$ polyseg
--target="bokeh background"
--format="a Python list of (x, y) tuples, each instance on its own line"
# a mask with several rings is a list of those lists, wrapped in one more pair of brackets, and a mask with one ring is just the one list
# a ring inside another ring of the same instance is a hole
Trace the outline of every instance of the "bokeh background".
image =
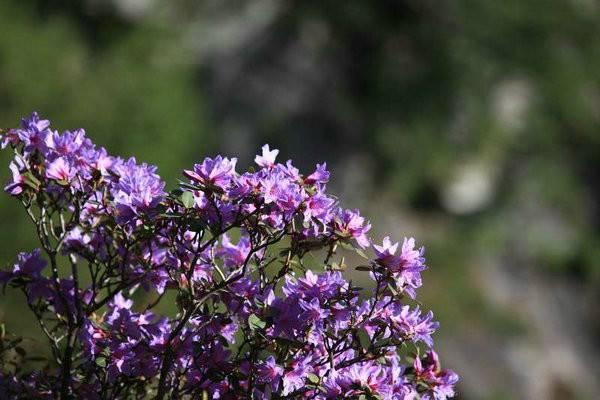
[[(206, 156), (221, 153), (239, 157), (241, 165), (249, 165), (262, 144), (269, 143), (307, 172), (318, 162), (326, 161), (333, 172), (331, 190), (341, 196), (346, 207), (360, 207), (373, 223), (373, 238), (413, 236), (426, 245), (429, 265), (420, 299), (443, 324), (435, 342), (447, 366), (460, 372), (459, 399), (594, 399), (600, 391), (600, 41), (600, 2), (593, 0), (393, 0), (301, 1), (260, 0), (1, 0), (0, 5), (0, 127), (12, 127), (35, 109), (61, 129), (84, 127), (95, 142), (118, 154), (157, 164), (162, 177), (174, 183), (181, 169)], [(15, 203), (5, 196), (0, 199), (0, 263), (10, 265), (17, 251), (35, 247), (33, 230)], [(11, 330), (33, 338), (39, 334), (28, 319), (15, 292), (0, 299), (0, 320)], [(6, 166), (0, 176), (8, 180), (8, 154), (1, 154), (0, 164)]]

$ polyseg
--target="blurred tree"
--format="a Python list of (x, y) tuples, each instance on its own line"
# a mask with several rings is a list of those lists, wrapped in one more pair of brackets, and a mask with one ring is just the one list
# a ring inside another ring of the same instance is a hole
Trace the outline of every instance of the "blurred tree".
[[(113, 33), (111, 24), (98, 28), (98, 32), (91, 37), (82, 33), (83, 27), (64, 9), (54, 9), (50, 12), (38, 13), (34, 3), (6, 1), (0, 4), (0, 25), (4, 34), (0, 35), (0, 126), (11, 127), (18, 124), (18, 117), (35, 110), (54, 121), (57, 129), (85, 128), (91, 137), (114, 153), (127, 157), (131, 156), (159, 166), (161, 175), (169, 181), (178, 177), (180, 169), (202, 154), (210, 153), (211, 141), (207, 133), (201, 97), (196, 87), (195, 71), (187, 55), (179, 46), (175, 33), (156, 23), (137, 23)], [(15, 234), (14, 228), (20, 229), (21, 213), (16, 213), (6, 200), (2, 198), (0, 207), (2, 230), (1, 258), (7, 261), (16, 248), (20, 249), (32, 245), (30, 235), (23, 232)]]

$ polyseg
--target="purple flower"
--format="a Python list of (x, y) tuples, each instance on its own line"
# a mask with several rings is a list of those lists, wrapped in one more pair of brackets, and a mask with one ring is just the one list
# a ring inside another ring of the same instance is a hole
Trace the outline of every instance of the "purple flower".
[(29, 153), (35, 150), (39, 150), (43, 155), (47, 151), (46, 142), (46, 138), (50, 133), (49, 127), (51, 123), (47, 120), (40, 120), (37, 113), (33, 112), (29, 118), (22, 119), (22, 124), (21, 122), (22, 129), (17, 129), (16, 132), (20, 140), (23, 144), (25, 153)]
[(221, 157), (220, 154), (213, 159), (209, 158), (205, 158), (202, 164), (195, 164), (193, 170), (184, 170), (184, 175), (193, 181), (201, 184), (207, 187), (216, 187), (222, 190), (226, 189), (236, 174), (235, 170), (237, 159), (235, 158), (230, 159)]
[(429, 387), (427, 391), (421, 395), (421, 399), (432, 400), (443, 400), (455, 396), (454, 387), (459, 379), (458, 375), (451, 370), (442, 370), (440, 365), (439, 358), (436, 352), (430, 350), (426, 355), (424, 359), (416, 358), (413, 365), (416, 375), (423, 383)]
[[(50, 280), (44, 277), (35, 277), (31, 282), (27, 283), (25, 288), (28, 295), (28, 300), (32, 303), (39, 299), (47, 299), (51, 301), (56, 301), (57, 297), (56, 291)], [(61, 303), (57, 309), (57, 311), (64, 310), (64, 308)], [(72, 292), (70, 295), (72, 299)], [(61, 284), (61, 288), (63, 287)]]
[(283, 389), (282, 393), (284, 396), (289, 394), (296, 390), (303, 388), (305, 385), (305, 379), (310, 371), (311, 359), (310, 357), (304, 357), (300, 356), (289, 363), (286, 368), (286, 371), (283, 377)]
[(284, 371), (282, 367), (276, 364), (274, 356), (269, 356), (263, 363), (258, 366), (257, 372), (260, 382), (270, 384), (272, 390), (277, 392), (279, 385), (280, 381)]
[(386, 236), (383, 240), (383, 244), (381, 246), (377, 245), (373, 245), (374, 250), (377, 257), (377, 261), (383, 265), (386, 266), (394, 261), (396, 257), (395, 256), (398, 247), (398, 243), (392, 244), (390, 238)]
[(48, 165), (46, 172), (46, 178), (53, 179), (59, 181), (68, 182), (74, 177), (75, 172), (68, 163), (63, 157), (59, 157)]
[(27, 300), (31, 303), (41, 298), (49, 299), (55, 297), (55, 288), (50, 283), (50, 281), (41, 274), (47, 264), (45, 260), (41, 258), (41, 253), (40, 249), (36, 249), (29, 253), (22, 252), (17, 255), (17, 261), (14, 265), (12, 271), (0, 271), (0, 283), (5, 285), (12, 280), (21, 278), (25, 280), (24, 287), (28, 296)]
[(365, 224), (365, 219), (360, 216), (360, 212), (357, 210), (350, 210), (348, 209), (344, 210), (340, 209), (334, 221), (335, 223), (335, 231), (343, 238), (349, 237), (355, 239), (357, 243), (360, 247), (365, 248), (370, 244), (366, 234), (371, 228), (370, 224)]
[(279, 154), (279, 150), (276, 149), (270, 150), (269, 145), (265, 144), (262, 148), (262, 155), (257, 155), (255, 158), (255, 163), (261, 167), (266, 168), (272, 168), (275, 164), (275, 160), (278, 154)]
[(252, 194), (255, 192), (258, 192), (261, 182), (258, 174), (246, 172), (238, 176), (234, 176), (231, 183), (231, 187), (228, 193), (229, 198), (234, 199), (243, 198)]
[(328, 271), (318, 275), (307, 269), (304, 278), (298, 278), (296, 281), (288, 277), (283, 287), (284, 294), (289, 297), (296, 296), (311, 299), (315, 297), (321, 297), (328, 298), (334, 296), (342, 290), (346, 290), (348, 283), (345, 281), (340, 272), (332, 272)]
[(405, 238), (402, 247), (400, 255), (396, 255), (398, 243), (392, 244), (389, 237), (385, 237), (381, 246), (377, 245), (373, 246), (377, 257), (376, 262), (384, 267), (386, 267), (396, 280), (398, 287), (403, 290), (413, 299), (416, 295), (416, 289), (422, 285), (420, 272), (426, 268), (423, 247), (417, 250), (414, 249), (415, 243), (413, 238), (409, 239)]
[(133, 305), (133, 301), (130, 299), (126, 299), (121, 293), (117, 293), (114, 297), (111, 303), (111, 306), (116, 309), (125, 309), (130, 310)]
[(318, 184), (324, 184), (328, 182), (330, 175), (329, 171), (326, 170), (326, 163), (321, 164), (317, 164), (316, 170), (308, 176), (304, 178), (304, 183), (311, 185)]
[(415, 242), (414, 238), (405, 238), (402, 246), (402, 250), (400, 258), (401, 259), (401, 263), (400, 267), (404, 270), (420, 271), (426, 268), (424, 264), (425, 260), (423, 256), (424, 252), (424, 248), (422, 246), (419, 250), (415, 250)]
[(298, 182), (300, 181), (300, 174), (299, 170), (292, 165), (292, 161), (288, 160), (285, 165), (286, 166), (281, 166), (281, 170), (291, 181)]
[(14, 146), (18, 145), (19, 141), (20, 141), (18, 133), (16, 129), (9, 129), (5, 134), (0, 136), (0, 143), (1, 149), (4, 149), (10, 144)]
[(304, 315), (308, 321), (315, 322), (327, 317), (330, 313), (330, 311), (326, 309), (322, 309), (318, 298), (314, 298), (309, 302), (299, 298), (299, 305), (302, 310), (304, 310)]
[(167, 286), (170, 281), (170, 277), (167, 271), (164, 267), (157, 267), (145, 272), (138, 270), (138, 273), (142, 273), (143, 277), (141, 284), (147, 290), (153, 289), (159, 294), (163, 294)]
[(315, 219), (325, 225), (329, 220), (330, 215), (331, 217), (331, 212), (335, 204), (335, 200), (322, 192), (323, 191), (318, 191), (315, 195), (311, 196), (306, 202), (306, 208), (304, 212), (304, 218), (308, 223), (311, 219)]
[(115, 159), (107, 154), (106, 150), (103, 147), (98, 150), (93, 152), (86, 158), (91, 161), (90, 166), (101, 172), (104, 176), (108, 175), (108, 172), (115, 162)]
[(62, 156), (71, 156), (77, 153), (86, 140), (84, 129), (78, 129), (73, 132), (67, 131), (62, 134), (62, 135), (57, 132), (53, 132), (48, 135), (45, 140), (47, 147)]
[(124, 223), (129, 223), (133, 221), (142, 214), (146, 213), (153, 210), (163, 198), (165, 184), (156, 173), (157, 167), (143, 163), (138, 165), (134, 157), (126, 161), (117, 159), (111, 168), (118, 177), (117, 181), (112, 187), (112, 191), (115, 203), (118, 213), (117, 217), (119, 222)]
[(251, 249), (250, 239), (247, 235), (243, 235), (239, 240), (238, 244), (234, 245), (227, 234), (222, 234), (221, 247), (217, 251), (217, 255), (223, 259), (226, 267), (235, 267), (243, 265)]
[(15, 196), (20, 194), (23, 190), (25, 183), (25, 177), (21, 174), (25, 169), (24, 165), (20, 158), (15, 158), (14, 162), (11, 162), (9, 167), (11, 171), (12, 175), (12, 182), (6, 185), (4, 190), (10, 194)]
[[(44, 226), (36, 230), (43, 244), (60, 242), (59, 264), (73, 262), (46, 277), (40, 249), (20, 254), (11, 271), (0, 272), (0, 283), (22, 290), (30, 306), (43, 321), (48, 320), (50, 342), (61, 341), (56, 363), (71, 355), (72, 374), (69, 390), (75, 397), (97, 398), (103, 384), (129, 394), (159, 389), (168, 397), (208, 397), (216, 399), (290, 397), (301, 399), (329, 400), (343, 397), (400, 400), (416, 399), (441, 400), (453, 395), (458, 377), (454, 372), (442, 369), (433, 350), (408, 368), (404, 345), (433, 347), (432, 335), (438, 327), (432, 313), (407, 306), (395, 290), (414, 297), (424, 266), (423, 248), (416, 249), (414, 239), (405, 239), (401, 247), (386, 237), (381, 245), (374, 245), (375, 256), (367, 268), (378, 285), (370, 294), (347, 281), (341, 271), (332, 271), (334, 263), (321, 262), (323, 253), (339, 244), (354, 242), (363, 249), (371, 244), (367, 236), (371, 226), (357, 210), (338, 208), (336, 198), (325, 191), (329, 175), (324, 162), (305, 178), (291, 163), (275, 163), (279, 151), (266, 145), (255, 159), (260, 169), (236, 174), (236, 158), (211, 157), (183, 173), (192, 181), (167, 195), (155, 166), (110, 156), (104, 148), (96, 148), (82, 130), (56, 132), (49, 130), (49, 123), (34, 114), (16, 130), (11, 130), (1, 139), (4, 147), (10, 144), (16, 155), (11, 165), (12, 181), (5, 190), (17, 196), (29, 187), (38, 192), (30, 206), (36, 214), (51, 218), (52, 239)], [(0, 391), (36, 398), (57, 398), (63, 389), (61, 375), (48, 371), (6, 378), (0, 373)], [(69, 337), (75, 322), (78, 341), (69, 340), (70, 354), (59, 337)], [(161, 309), (175, 310), (167, 316), (153, 313)], [(60, 214), (69, 216), (65, 222), (51, 216)], [(153, 291), (152, 300), (137, 291)], [(342, 257), (333, 251), (326, 259)], [(313, 265), (322, 272), (307, 270)]]
[(283, 176), (274, 175), (270, 175), (265, 178), (261, 180), (261, 190), (265, 204), (269, 204), (277, 202), (279, 197), (285, 189)]
[(438, 322), (433, 321), (433, 313), (430, 311), (423, 317), (418, 306), (412, 310), (406, 305), (404, 306), (396, 306), (389, 318), (392, 330), (399, 333), (404, 338), (413, 341), (416, 343), (421, 341), (431, 348), (433, 345), (433, 340), (431, 336), (439, 326)]
[(18, 258), (17, 262), (14, 266), (12, 272), (13, 276), (23, 276), (31, 278), (37, 278), (41, 276), (41, 271), (46, 267), (47, 263), (44, 259), (41, 258), (41, 249), (35, 249), (29, 253), (23, 252), (19, 253), (17, 257)]
[(277, 206), (277, 215), (283, 218), (288, 219), (297, 211), (304, 198), (304, 193), (300, 186), (296, 183), (292, 182), (281, 173), (274, 173), (261, 180), (261, 192), (263, 196), (265, 204), (273, 204)]
[(341, 388), (344, 394), (349, 395), (359, 395), (365, 393), (378, 394), (380, 389), (384, 384), (386, 376), (385, 377), (384, 371), (379, 365), (372, 363), (364, 363), (353, 365), (341, 373), (336, 381)]

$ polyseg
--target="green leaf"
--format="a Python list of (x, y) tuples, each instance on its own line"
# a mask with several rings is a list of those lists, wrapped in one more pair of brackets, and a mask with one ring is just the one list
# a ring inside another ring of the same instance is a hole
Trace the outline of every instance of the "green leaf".
[(345, 241), (342, 241), (338, 242), (339, 246), (343, 248), (344, 249), (352, 251), (355, 250), (354, 246), (351, 244)]
[(194, 200), (193, 193), (189, 191), (187, 191), (183, 193), (180, 198), (183, 204), (186, 208), (190, 208), (193, 207), (194, 204)]
[(22, 176), (24, 179), (25, 184), (36, 190), (38, 189), (40, 185), (40, 181), (29, 171), (27, 171), (22, 174)]
[(205, 230), (207, 226), (206, 222), (203, 220), (199, 219), (195, 219), (191, 221), (190, 220), (189, 227), (192, 232), (201, 232)]
[(399, 293), (398, 292), (395, 286), (397, 285), (390, 283), (389, 284), (388, 282), (387, 287), (391, 292), (394, 296), (398, 296)]
[(170, 192), (172, 196), (178, 197), (182, 195), (184, 191), (179, 188), (175, 188)]
[(355, 248), (355, 251), (357, 254), (365, 259), (369, 259), (369, 257), (365, 254), (363, 250), (359, 248)]
[(265, 329), (264, 328), (266, 327), (266, 323), (257, 316), (258, 315), (252, 314), (248, 317), (248, 324), (251, 330)]
[(195, 185), (188, 182), (182, 181), (183, 180), (178, 180), (178, 185), (179, 183), (180, 188), (192, 190), (201, 190), (202, 188), (201, 186)]
[(364, 350), (368, 350), (371, 345), (371, 341), (369, 336), (365, 329), (362, 328), (357, 330), (357, 336), (361, 346)]
[(308, 373), (307, 376), (308, 381), (313, 384), (316, 385), (318, 385), (320, 381), (320, 379), (316, 374), (312, 373)]

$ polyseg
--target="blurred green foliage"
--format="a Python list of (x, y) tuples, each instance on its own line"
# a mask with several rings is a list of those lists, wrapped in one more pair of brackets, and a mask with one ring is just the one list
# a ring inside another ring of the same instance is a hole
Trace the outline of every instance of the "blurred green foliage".
[[(39, 15), (33, 2), (3, 1), (0, 5), (0, 25), (3, 33), (0, 37), (0, 127), (16, 127), (20, 118), (35, 110), (53, 122), (55, 129), (63, 130), (84, 127), (92, 139), (110, 152), (127, 158), (133, 156), (140, 160), (160, 166), (159, 172), (168, 182), (178, 178), (180, 169), (202, 155), (210, 152), (210, 141), (203, 112), (202, 99), (195, 85), (195, 72), (189, 60), (180, 55), (178, 63), (176, 40), (170, 31), (142, 24), (121, 29), (118, 35), (103, 40), (86, 38), (78, 22), (61, 13)], [(31, 245), (31, 231), (25, 223), (23, 212), (15, 212), (14, 204), (6, 197), (1, 200), (1, 260), (11, 260), (15, 250)], [(11, 154), (2, 154), (2, 161), (5, 166)]]

